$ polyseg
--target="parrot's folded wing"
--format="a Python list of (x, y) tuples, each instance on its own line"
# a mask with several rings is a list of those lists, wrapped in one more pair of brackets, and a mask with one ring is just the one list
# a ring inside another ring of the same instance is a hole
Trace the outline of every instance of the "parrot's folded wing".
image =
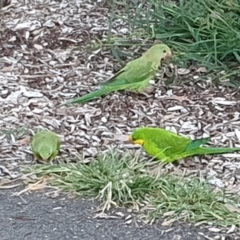
[(148, 61), (143, 61), (143, 59), (136, 59), (128, 64), (115, 75), (106, 81), (100, 84), (102, 86), (117, 86), (126, 84), (139, 83), (147, 80), (151, 80), (155, 75), (155, 71), (157, 71), (157, 69), (153, 69), (152, 64), (152, 62)]
[[(126, 67), (124, 67), (124, 68), (118, 71), (115, 75), (104, 82), (103, 82), (98, 85), (103, 86), (117, 85), (115, 84), (116, 82), (115, 83), (116, 78), (117, 78), (122, 74), (127, 71)], [(123, 84), (126, 82), (124, 81), (126, 80), (122, 79), (122, 83), (119, 81), (118, 85), (119, 84)], [(114, 84), (111, 84), (112, 83)]]
[(207, 143), (211, 140), (208, 136), (208, 138), (205, 138), (193, 140), (187, 145), (185, 151), (188, 151), (186, 152), (194, 150), (198, 148), (203, 144)]

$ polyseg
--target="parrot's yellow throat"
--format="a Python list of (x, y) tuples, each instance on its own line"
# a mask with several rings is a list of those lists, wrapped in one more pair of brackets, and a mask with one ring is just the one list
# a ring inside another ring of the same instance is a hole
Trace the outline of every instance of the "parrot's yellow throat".
[(134, 144), (137, 144), (144, 145), (144, 140), (142, 139), (133, 140), (131, 135), (129, 138), (129, 141)]

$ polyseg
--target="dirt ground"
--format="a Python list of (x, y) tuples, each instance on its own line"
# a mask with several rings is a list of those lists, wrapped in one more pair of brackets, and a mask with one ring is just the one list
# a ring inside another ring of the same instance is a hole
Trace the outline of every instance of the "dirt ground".
[[(194, 80), (201, 78), (201, 73), (191, 72), (181, 77), (182, 69), (178, 69), (179, 77), (177, 86), (169, 88), (165, 85), (166, 75), (163, 80), (160, 73), (153, 81), (154, 91), (147, 96), (124, 92), (116, 92), (82, 105), (60, 106), (64, 102), (93, 90), (97, 88), (98, 83), (105, 81), (121, 66), (113, 56), (109, 47), (100, 45), (98, 40), (102, 41), (107, 38), (110, 12), (109, 6), (100, 1), (56, 1), (46, 2), (41, 0), (20, 2), (15, 1), (3, 10), (0, 40), (0, 151), (0, 178), (3, 182), (14, 179), (20, 176), (19, 167), (34, 163), (29, 143), (29, 139), (38, 128), (46, 128), (55, 132), (60, 136), (62, 141), (60, 158), (69, 161), (79, 161), (88, 162), (100, 152), (106, 153), (110, 148), (114, 148), (121, 152), (129, 151), (136, 152), (148, 158), (139, 147), (131, 145), (127, 140), (127, 136), (137, 127), (146, 126), (162, 127), (193, 138), (211, 136), (211, 143), (215, 146), (240, 146), (240, 127), (239, 112), (240, 108), (239, 91), (222, 86), (212, 86), (211, 81), (203, 82)], [(167, 167), (166, 171), (180, 174), (184, 172), (186, 176), (201, 176), (217, 187), (224, 187), (229, 191), (238, 194), (240, 189), (240, 154), (230, 154), (199, 157), (195, 157)], [(130, 28), (120, 19), (114, 19), (112, 33), (124, 37), (130, 35)], [(130, 52), (132, 56), (123, 60), (126, 62), (140, 55), (147, 48), (134, 46), (129, 49), (123, 49)]]

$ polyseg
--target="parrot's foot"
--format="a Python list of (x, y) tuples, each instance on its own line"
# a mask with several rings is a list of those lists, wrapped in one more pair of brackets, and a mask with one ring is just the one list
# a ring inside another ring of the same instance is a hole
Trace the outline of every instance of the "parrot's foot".
[(138, 94), (140, 94), (144, 96), (149, 98), (150, 96), (151, 98), (151, 95), (154, 91), (154, 86), (152, 85), (147, 86), (145, 89), (141, 90), (143, 91), (138, 91)]
[(127, 90), (127, 92), (133, 93), (137, 95), (140, 95), (138, 94), (148, 97), (150, 97), (150, 95), (154, 90), (154, 86), (150, 85), (152, 86), (149, 86), (143, 90)]
[(144, 90), (143, 93), (148, 94), (154, 93), (153, 92), (154, 90), (154, 86), (152, 85), (147, 86)]

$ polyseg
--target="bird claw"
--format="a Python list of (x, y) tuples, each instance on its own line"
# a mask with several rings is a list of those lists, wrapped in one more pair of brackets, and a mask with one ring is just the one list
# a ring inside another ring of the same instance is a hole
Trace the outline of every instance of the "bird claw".
[(150, 96), (147, 94), (150, 94), (154, 92), (154, 86), (152, 85), (148, 85), (150, 86), (147, 86), (145, 90), (142, 92), (145, 96)]
[(125, 91), (132, 93), (139, 95), (139, 94), (149, 98), (150, 97), (152, 96), (150, 94), (154, 92), (154, 86), (152, 85), (150, 85), (147, 87), (142, 91), (128, 90)]

